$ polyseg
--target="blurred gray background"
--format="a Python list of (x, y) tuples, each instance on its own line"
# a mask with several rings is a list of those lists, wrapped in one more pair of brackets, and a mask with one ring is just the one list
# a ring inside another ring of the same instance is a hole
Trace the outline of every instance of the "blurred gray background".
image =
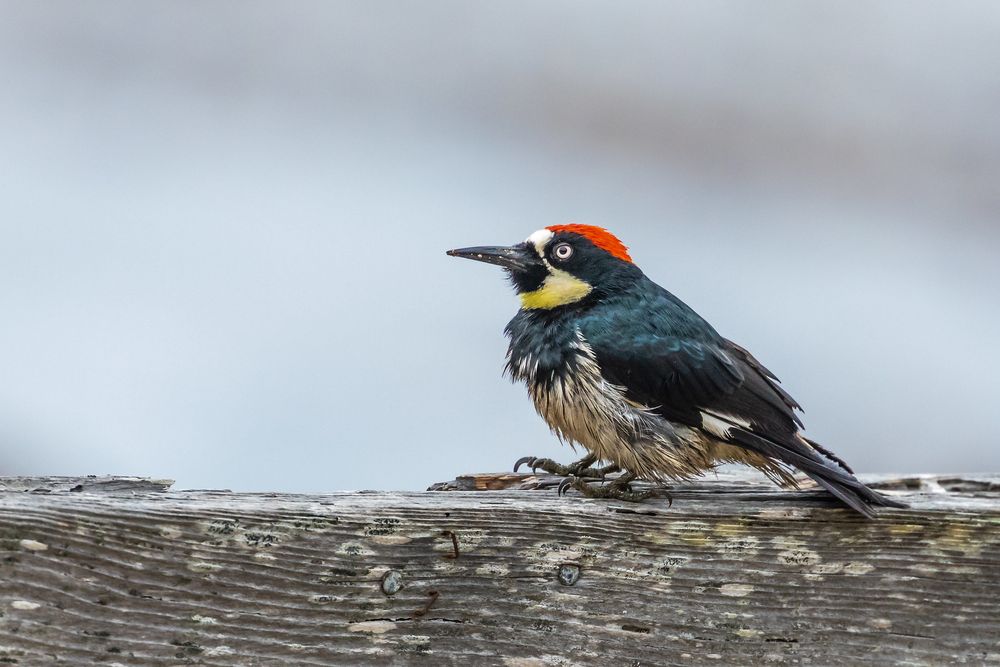
[(464, 472), (502, 470), (526, 453), (570, 459), (534, 413), (522, 389), (500, 378), (506, 344), (500, 332), (517, 305), (499, 270), (444, 256), (450, 246), (517, 242), (541, 226), (574, 221), (607, 226), (624, 239), (640, 266), (773, 369), (805, 407), (808, 432), (864, 471), (1000, 470), (1000, 6), (993, 2), (533, 2), (455, 2), (3, 2), (0, 9), (0, 474), (119, 473), (174, 477), (181, 487), (228, 487), (248, 490), (417, 489)]

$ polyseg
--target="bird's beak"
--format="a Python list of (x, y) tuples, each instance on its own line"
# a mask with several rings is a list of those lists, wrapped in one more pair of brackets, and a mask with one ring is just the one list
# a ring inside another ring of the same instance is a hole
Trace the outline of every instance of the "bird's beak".
[(484, 246), (455, 249), (447, 251), (447, 255), (498, 265), (512, 271), (526, 271), (542, 263), (535, 252), (527, 248), (524, 244), (507, 247), (495, 246)]

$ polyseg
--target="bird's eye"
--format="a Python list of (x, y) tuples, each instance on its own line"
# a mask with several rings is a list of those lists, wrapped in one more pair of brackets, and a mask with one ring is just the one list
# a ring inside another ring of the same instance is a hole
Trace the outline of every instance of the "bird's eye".
[(559, 260), (564, 261), (568, 259), (572, 256), (573, 252), (572, 246), (566, 243), (561, 243), (556, 245), (553, 251), (553, 255)]

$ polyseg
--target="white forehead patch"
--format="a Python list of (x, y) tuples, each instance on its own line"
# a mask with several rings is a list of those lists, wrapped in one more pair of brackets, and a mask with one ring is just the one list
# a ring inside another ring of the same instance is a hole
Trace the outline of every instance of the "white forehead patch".
[(533, 244), (540, 257), (544, 255), (544, 250), (545, 246), (554, 235), (550, 230), (543, 228), (532, 233), (526, 240), (529, 243)]

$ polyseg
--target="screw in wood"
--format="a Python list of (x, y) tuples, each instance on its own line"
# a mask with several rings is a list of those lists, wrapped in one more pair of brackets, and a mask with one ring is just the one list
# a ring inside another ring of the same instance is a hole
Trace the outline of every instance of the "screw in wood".
[(577, 582), (582, 571), (578, 565), (566, 563), (559, 566), (557, 574), (557, 579), (562, 585), (571, 586)]
[(403, 576), (401, 572), (397, 570), (388, 570), (383, 576), (381, 580), (381, 589), (385, 595), (390, 596), (395, 594), (403, 588)]

